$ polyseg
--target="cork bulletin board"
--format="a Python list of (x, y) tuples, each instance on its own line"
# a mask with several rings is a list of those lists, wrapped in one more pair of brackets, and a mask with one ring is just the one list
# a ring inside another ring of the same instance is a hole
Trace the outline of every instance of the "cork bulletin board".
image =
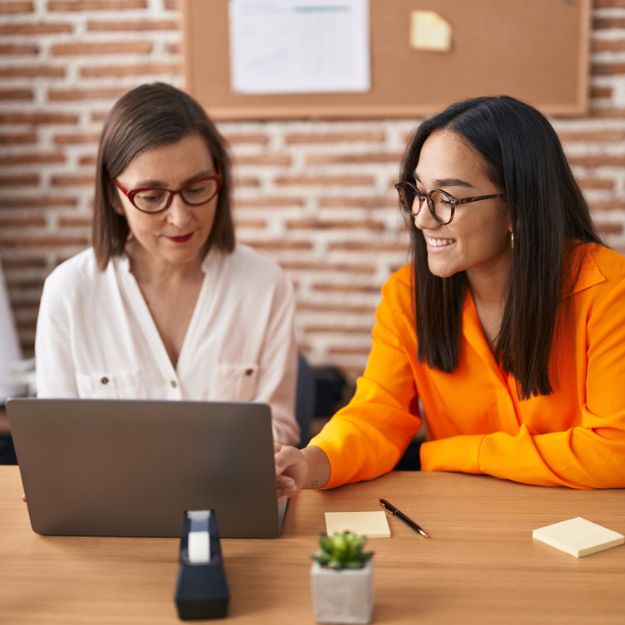
[[(428, 115), (459, 99), (483, 95), (512, 95), (532, 104), (549, 116), (580, 116), (587, 112), (588, 97), (591, 0), (370, 0), (370, 35), (371, 89), (362, 93), (260, 94), (235, 93), (231, 86), (230, 69), (228, 0), (183, 0), (183, 35), (185, 88), (201, 102), (216, 120), (310, 118), (349, 118), (408, 117)], [(435, 11), (451, 25), (451, 49), (446, 52), (419, 50), (409, 45), (410, 13), (416, 10)]]

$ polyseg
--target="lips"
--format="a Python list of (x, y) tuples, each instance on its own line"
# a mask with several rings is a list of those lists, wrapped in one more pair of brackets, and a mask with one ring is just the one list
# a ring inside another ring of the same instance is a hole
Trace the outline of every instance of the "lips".
[(187, 234), (178, 236), (167, 236), (166, 238), (171, 241), (175, 243), (184, 243), (190, 240), (192, 237), (194, 233), (192, 232)]

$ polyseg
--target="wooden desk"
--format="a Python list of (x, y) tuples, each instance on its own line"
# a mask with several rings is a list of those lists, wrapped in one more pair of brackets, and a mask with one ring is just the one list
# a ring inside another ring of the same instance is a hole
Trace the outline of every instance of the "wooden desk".
[[(324, 529), (323, 511), (377, 510), (377, 496), (384, 496), (421, 523), (432, 536), (432, 540), (424, 540), (396, 519), (390, 519), (392, 539), (371, 539), (368, 544), (375, 552), (375, 623), (456, 625), (574, 624), (622, 625), (625, 613), (625, 546), (578, 560), (531, 539), (532, 528), (579, 515), (621, 532), (625, 531), (625, 490), (585, 491), (530, 487), (479, 476), (398, 472), (374, 481), (325, 492), (306, 491), (290, 504), (282, 539), (222, 541), (231, 598), (228, 622), (269, 625), (313, 624), (309, 582), (310, 553), (315, 550), (318, 533)], [(30, 530), (17, 467), (0, 467), (0, 617), (3, 623), (31, 625), (105, 624), (150, 625), (178, 623), (173, 598), (177, 570), (178, 540), (154, 539), (40, 537)]]

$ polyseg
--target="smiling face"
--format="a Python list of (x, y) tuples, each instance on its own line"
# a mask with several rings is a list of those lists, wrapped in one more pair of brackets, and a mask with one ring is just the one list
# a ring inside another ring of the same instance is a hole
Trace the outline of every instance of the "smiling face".
[[(445, 278), (465, 270), (470, 281), (474, 277), (491, 272), (508, 272), (510, 260), (510, 220), (504, 198), (499, 197), (456, 206), (453, 222), (443, 226), (433, 218), (425, 204), (414, 219), (415, 226), (422, 231), (426, 243), (429, 269), (434, 275)], [(467, 197), (501, 193), (487, 176), (484, 160), (462, 136), (447, 130), (438, 130), (430, 135), (423, 145), (415, 173), (416, 185), (421, 192), (426, 193), (434, 189), (440, 189), (459, 199)]]
[[(184, 203), (180, 195), (175, 195), (169, 208), (160, 213), (150, 214), (139, 211), (120, 190), (116, 188), (114, 204), (117, 211), (125, 215), (132, 235), (127, 247), (127, 251), (133, 262), (179, 265), (183, 264), (200, 265), (203, 259), (203, 254), (214, 220), (218, 195), (200, 206), (190, 206)], [(117, 177), (117, 181), (128, 191), (139, 188), (156, 188), (179, 189), (195, 180), (216, 173), (213, 160), (202, 137), (197, 134), (191, 134), (178, 141), (139, 153)]]

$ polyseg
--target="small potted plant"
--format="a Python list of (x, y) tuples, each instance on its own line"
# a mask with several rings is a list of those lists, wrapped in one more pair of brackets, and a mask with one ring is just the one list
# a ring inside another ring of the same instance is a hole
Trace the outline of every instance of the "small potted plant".
[(329, 536), (322, 534), (319, 540), (320, 550), (312, 556), (314, 561), (311, 570), (311, 580), (315, 620), (319, 623), (349, 623), (366, 624), (371, 622), (373, 610), (373, 597), (372, 552), (363, 552), (366, 539), (352, 532), (347, 531)]

